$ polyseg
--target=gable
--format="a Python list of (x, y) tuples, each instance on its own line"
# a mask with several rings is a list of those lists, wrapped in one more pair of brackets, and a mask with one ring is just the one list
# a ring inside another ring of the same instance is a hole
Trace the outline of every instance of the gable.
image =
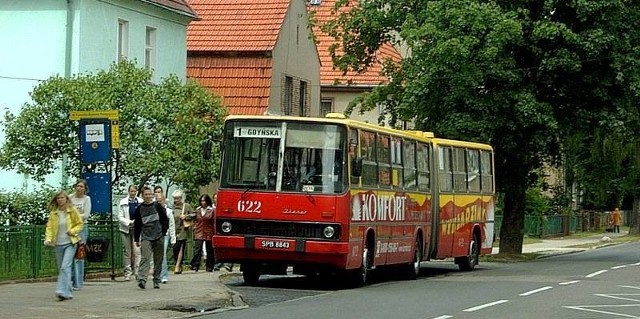
[[(326, 86), (376, 86), (382, 84), (388, 83), (388, 78), (381, 74), (383, 67), (383, 62), (388, 59), (397, 62), (401, 61), (401, 54), (389, 43), (384, 43), (376, 53), (376, 61), (365, 71), (360, 73), (352, 72), (344, 73), (334, 67), (330, 54), (329, 49), (336, 41), (334, 38), (321, 30), (322, 25), (337, 18), (331, 12), (336, 3), (336, 0), (323, 0), (320, 5), (314, 5), (309, 7), (309, 11), (314, 12), (316, 21), (313, 27), (313, 32), (316, 38), (316, 43), (321, 64), (320, 77), (321, 85)], [(338, 48), (335, 53), (341, 54), (343, 51)]]
[(193, 22), (188, 26), (187, 45), (189, 51), (228, 52), (255, 51), (271, 51), (275, 45), (290, 3), (289, 0), (198, 0), (187, 0), (202, 20)]

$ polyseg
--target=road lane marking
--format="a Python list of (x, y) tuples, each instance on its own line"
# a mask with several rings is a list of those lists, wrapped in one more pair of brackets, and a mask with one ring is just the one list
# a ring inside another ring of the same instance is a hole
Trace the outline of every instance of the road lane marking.
[(640, 290), (640, 287), (633, 286), (619, 285), (619, 287), (625, 288), (636, 289)]
[[(621, 300), (638, 302), (640, 303), (640, 298), (640, 294), (626, 294), (623, 293), (619, 294), (595, 294), (593, 295), (603, 297)], [(639, 306), (640, 308), (640, 304), (636, 306)]]
[(579, 280), (574, 280), (572, 281), (571, 281), (559, 283), (559, 285), (569, 285), (573, 284), (578, 283), (581, 281)]
[(493, 302), (482, 305), (481, 305), (463, 310), (463, 311), (468, 312), (473, 312), (479, 310), (496, 305), (508, 302), (510, 300), (500, 300)]
[(593, 273), (589, 274), (584, 277), (589, 278), (590, 278), (594, 277), (603, 273), (605, 273), (609, 270), (599, 270), (601, 271), (597, 271)]
[(550, 289), (553, 289), (553, 287), (549, 286), (545, 286), (547, 287), (544, 287), (530, 291), (523, 293), (520, 294), (520, 296), (527, 296), (543, 291)]
[(621, 266), (616, 266), (610, 268), (613, 270), (624, 268), (631, 266), (629, 265), (619, 265)]
[(592, 309), (588, 309), (591, 307), (635, 307), (639, 305), (620, 305), (616, 306), (606, 305), (597, 305), (595, 306), (563, 306), (563, 308), (566, 308), (575, 310), (592, 312), (604, 314), (614, 315), (619, 317), (634, 318), (638, 319), (639, 317), (638, 316), (612, 312), (600, 310)]
[(444, 315), (437, 317), (431, 319), (448, 319), (453, 318), (453, 316), (447, 315)]

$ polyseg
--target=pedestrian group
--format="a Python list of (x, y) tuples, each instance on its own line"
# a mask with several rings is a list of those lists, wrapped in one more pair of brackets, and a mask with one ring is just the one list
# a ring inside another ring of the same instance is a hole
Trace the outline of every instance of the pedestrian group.
[[(117, 219), (123, 252), (123, 268), (124, 282), (134, 279), (140, 289), (146, 289), (150, 274), (154, 289), (158, 289), (169, 281), (169, 272), (166, 251), (172, 245), (174, 265), (173, 274), (178, 275), (182, 273), (185, 260), (185, 249), (190, 238), (194, 239), (194, 254), (188, 263), (191, 270), (196, 272), (200, 270), (201, 261), (204, 257), (206, 272), (219, 271), (223, 267), (228, 271), (232, 271), (233, 263), (216, 263), (211, 240), (214, 232), (215, 194), (213, 199), (208, 195), (204, 194), (199, 197), (199, 206), (194, 210), (190, 204), (184, 202), (184, 193), (180, 190), (172, 191), (173, 207), (166, 202), (162, 187), (156, 186), (153, 190), (147, 186), (142, 187), (140, 194), (136, 185), (129, 185), (128, 195), (119, 202)], [(91, 212), (91, 198), (86, 194), (89, 192), (87, 180), (79, 179), (74, 185), (74, 193), (70, 195), (64, 191), (58, 191), (50, 201), (48, 206), (49, 216), (45, 231), (44, 245), (55, 249), (58, 274), (55, 293), (59, 301), (73, 299), (73, 291), (84, 288), (85, 266), (84, 254), (79, 254), (80, 246), (87, 243), (89, 235), (87, 222)]]

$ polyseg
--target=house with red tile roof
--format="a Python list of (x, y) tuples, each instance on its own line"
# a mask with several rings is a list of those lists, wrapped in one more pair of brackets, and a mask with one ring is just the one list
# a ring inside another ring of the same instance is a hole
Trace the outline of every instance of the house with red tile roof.
[(190, 24), (187, 33), (187, 76), (221, 97), (230, 114), (276, 114), (302, 116), (319, 116), (320, 86), (320, 63), (315, 44), (312, 40), (305, 0), (188, 0), (189, 5), (195, 10), (201, 19)]
[[(21, 0), (17, 1), (0, 1), (0, 62), (0, 105), (16, 116), (24, 104), (33, 102), (30, 94), (37, 85), (53, 76), (69, 77), (80, 74), (94, 73), (108, 69), (114, 62), (124, 59), (135, 61), (138, 67), (144, 67), (153, 70), (153, 81), (173, 75), (186, 81), (186, 41), (187, 25), (199, 17), (185, 0)], [(28, 175), (9, 170), (0, 171), (0, 191), (14, 191), (31, 192), (40, 188), (45, 184), (54, 186), (69, 185), (71, 178), (79, 177), (66, 174), (65, 162), (61, 162), (55, 173), (44, 177), (46, 183), (41, 183)], [(4, 124), (0, 123), (0, 143), (5, 143)]]
[[(321, 115), (331, 112), (344, 113), (349, 103), (359, 95), (370, 90), (379, 85), (388, 83), (388, 78), (381, 74), (383, 63), (387, 59), (398, 62), (402, 59), (401, 55), (395, 47), (388, 43), (383, 44), (376, 54), (376, 61), (365, 71), (360, 73), (348, 72), (346, 74), (334, 67), (330, 54), (329, 47), (337, 42), (334, 38), (321, 30), (322, 25), (336, 18), (336, 15), (331, 12), (337, 0), (322, 0), (319, 5), (310, 5), (309, 9), (313, 14), (314, 23), (313, 28), (321, 64), (320, 74), (321, 80), (321, 100), (320, 105)], [(380, 112), (376, 110), (361, 114), (356, 110), (349, 116), (351, 118), (377, 124)], [(338, 49), (338, 53), (342, 52)]]

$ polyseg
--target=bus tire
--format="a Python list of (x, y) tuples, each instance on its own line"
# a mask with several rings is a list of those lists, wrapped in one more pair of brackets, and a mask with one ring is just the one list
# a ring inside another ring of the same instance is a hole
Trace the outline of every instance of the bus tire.
[(354, 287), (361, 287), (365, 285), (369, 279), (370, 271), (373, 267), (374, 253), (374, 243), (373, 236), (368, 236), (366, 243), (362, 256), (363, 256), (361, 265), (358, 269), (350, 271), (351, 282)]
[(480, 240), (478, 234), (474, 233), (473, 239), (470, 245), (468, 255), (464, 257), (459, 257), (455, 258), (455, 262), (458, 264), (459, 270), (464, 271), (470, 271), (474, 270), (476, 265), (478, 264), (480, 249), (479, 244), (480, 246)]
[(245, 284), (250, 286), (254, 286), (258, 285), (260, 274), (261, 276), (260, 266), (256, 264), (244, 264), (242, 268), (242, 274)]
[(416, 240), (414, 250), (413, 259), (411, 263), (406, 266), (407, 271), (406, 272), (406, 278), (410, 280), (415, 280), (419, 276), (420, 268), (420, 262), (422, 259), (422, 241), (419, 236)]

